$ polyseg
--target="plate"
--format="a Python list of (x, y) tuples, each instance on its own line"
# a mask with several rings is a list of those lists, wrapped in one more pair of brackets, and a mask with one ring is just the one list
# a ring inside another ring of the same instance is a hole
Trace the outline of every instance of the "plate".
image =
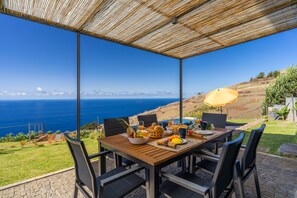
[(186, 139), (182, 139), (183, 142), (176, 145), (182, 145), (187, 143), (189, 141)]
[(204, 130), (193, 130), (194, 133), (204, 135), (210, 135), (214, 133), (212, 131)]

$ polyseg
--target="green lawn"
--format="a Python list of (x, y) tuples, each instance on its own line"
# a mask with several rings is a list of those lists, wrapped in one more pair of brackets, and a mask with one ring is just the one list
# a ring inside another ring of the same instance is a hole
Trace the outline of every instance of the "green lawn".
[[(11, 143), (0, 143), (0, 186), (2, 186), (26, 179), (42, 175), (69, 167), (73, 166), (73, 161), (70, 155), (70, 152), (65, 142), (61, 142), (57, 143), (41, 145), (36, 146), (35, 144), (26, 145), (22, 148), (20, 143), (16, 142)], [(84, 139), (89, 154), (98, 152), (98, 144), (96, 140), (87, 138), (88, 139)]]
[[(0, 186), (2, 186), (26, 179), (38, 176), (73, 166), (73, 162), (71, 158), (70, 153), (65, 142), (41, 145), (35, 146), (37, 145), (32, 144), (21, 147), (21, 144), (17, 142), (11, 143), (0, 143)], [(260, 142), (260, 150), (272, 154), (278, 154), (277, 150), (282, 143), (297, 143), (297, 125), (286, 121), (270, 121), (266, 122), (267, 126)], [(94, 139), (87, 138), (83, 139), (86, 145), (89, 154), (97, 152), (97, 141)], [(231, 121), (243, 122), (250, 121), (248, 120), (233, 120)], [(248, 139), (249, 133), (246, 133), (245, 141)], [(255, 128), (260, 126), (260, 125), (253, 127)]]
[[(277, 151), (280, 146), (285, 143), (297, 143), (297, 124), (295, 123), (290, 122), (286, 121), (280, 121), (269, 120), (269, 121), (264, 123), (267, 125), (259, 143), (259, 150), (268, 153), (278, 155)], [(245, 142), (245, 144), (247, 140), (250, 134), (251, 133), (246, 133)], [(252, 128), (257, 128), (261, 126), (259, 125), (258, 125)]]

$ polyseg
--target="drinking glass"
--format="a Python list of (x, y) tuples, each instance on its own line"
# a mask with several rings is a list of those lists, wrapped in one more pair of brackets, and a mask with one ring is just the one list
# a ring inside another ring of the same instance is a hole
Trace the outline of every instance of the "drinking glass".
[(145, 129), (144, 125), (144, 121), (138, 121), (138, 129), (141, 130)]
[(168, 126), (172, 126), (174, 123), (173, 119), (171, 118), (169, 118), (168, 121)]
[(144, 121), (139, 121), (138, 124), (140, 126), (144, 126)]
[(179, 125), (172, 125), (173, 134), (174, 132), (175, 134), (178, 133)]

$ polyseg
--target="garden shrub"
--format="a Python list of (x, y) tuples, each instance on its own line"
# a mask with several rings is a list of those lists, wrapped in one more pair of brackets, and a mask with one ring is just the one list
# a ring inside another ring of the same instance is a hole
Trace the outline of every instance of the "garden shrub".
[(89, 138), (90, 134), (92, 134), (90, 133), (94, 131), (92, 130), (81, 130), (80, 133), (80, 137), (83, 138)]
[(89, 134), (91, 135), (89, 136), (91, 140), (92, 139), (97, 139), (99, 135), (99, 133), (95, 131)]
[(21, 132), (17, 134), (16, 134), (14, 138), (14, 141), (21, 141), (29, 139), (28, 138), (28, 136), (22, 132)]
[(276, 82), (267, 87), (265, 95), (265, 99), (263, 107), (265, 107), (262, 109), (267, 109), (265, 108), (276, 104), (285, 104), (285, 101), (286, 97), (292, 97), (297, 96), (297, 65), (291, 67), (287, 69), (286, 73), (277, 77)]
[(81, 127), (81, 130), (94, 130), (98, 128), (99, 127), (101, 126), (96, 122), (90, 122), (92, 123), (87, 123)]
[(7, 134), (5, 138), (6, 138), (6, 142), (13, 142), (14, 140), (13, 134), (12, 133), (8, 133), (10, 134)]
[(30, 139), (33, 139), (38, 136), (38, 132), (31, 131), (29, 134)]

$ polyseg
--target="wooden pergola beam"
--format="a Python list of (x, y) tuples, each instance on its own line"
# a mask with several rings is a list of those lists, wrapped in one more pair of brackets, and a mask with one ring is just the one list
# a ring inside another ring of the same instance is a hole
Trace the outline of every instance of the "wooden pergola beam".
[(4, 14), (10, 16), (35, 22), (41, 24), (50, 26), (59, 28), (65, 30), (74, 32), (78, 32), (78, 29), (76, 28), (71, 27), (60, 23), (58, 23), (48, 20), (41, 18), (26, 14), (22, 13), (12, 10), (8, 9), (4, 7), (3, 11), (2, 9), (2, 14)]
[(174, 22), (173, 20), (179, 21), (178, 20), (179, 18), (195, 10), (196, 9), (197, 9), (202, 6), (211, 1), (214, 1), (212, 0), (206, 0), (206, 1), (191, 8), (186, 11), (175, 17), (170, 19), (159, 26), (158, 26), (146, 31), (143, 33), (131, 39), (130, 39), (128, 43), (131, 44), (150, 34), (169, 24)]
[(102, 9), (108, 1), (109, 0), (105, 0), (103, 1), (96, 6), (92, 12), (92, 13), (83, 23), (78, 29), (79, 32), (83, 30), (83, 28), (87, 26), (87, 24), (89, 24), (94, 18)]
[(223, 48), (215, 48), (214, 50), (205, 52), (203, 53), (197, 53), (187, 56), (183, 57), (183, 59), (185, 59), (192, 58), (196, 56), (210, 53), (214, 51), (224, 49), (235, 46), (245, 43), (246, 43), (260, 39), (265, 37), (268, 36), (274, 35), (285, 31), (291, 30), (297, 28), (297, 24), (295, 27), (291, 27), (291, 28), (278, 31), (274, 33), (270, 34), (257, 38), (248, 40), (244, 42), (237, 43), (230, 45), (227, 46)]
[[(100, 2), (96, 0), (91, 0), (79, 2), (73, 1), (69, 2), (44, 0), (32, 2), (12, 0), (0, 0), (0, 12), (4, 14), (60, 28), (66, 30), (94, 37), (173, 58), (186, 58), (245, 42), (297, 27), (297, 11), (295, 11), (297, 4), (297, 0), (274, 0), (270, 4), (270, 0), (252, 1), (246, 0), (232, 3), (227, 1), (221, 4), (214, 0), (205, 0), (197, 2), (195, 4), (183, 2), (168, 1), (156, 1), (150, 2), (134, 0), (128, 1), (133, 4), (123, 4), (118, 1), (101, 0)], [(207, 43), (214, 46), (201, 48), (200, 38), (202, 43), (204, 38), (211, 40)], [(209, 25), (211, 30), (205, 33), (200, 27), (207, 27)], [(105, 14), (107, 8), (116, 8), (116, 11), (110, 10)], [(234, 17), (240, 17), (236, 23), (232, 21)], [(179, 23), (176, 28), (172, 24)], [(42, 5), (46, 5), (47, 9), (42, 8)], [(187, 44), (191, 49), (187, 50)], [(122, 13), (121, 9), (126, 9)], [(156, 17), (161, 17), (157, 21)], [(220, 16), (225, 16), (221, 19), (220, 20)], [(141, 12), (145, 9), (145, 13)]]
[(0, 0), (0, 12), (1, 14), (4, 10), (4, 0)]
[(154, 51), (144, 47), (136, 46), (135, 45), (126, 43), (120, 40), (110, 38), (103, 35), (97, 34), (84, 30), (79, 31), (79, 29), (58, 23), (57, 23), (44, 19), (30, 15), (25, 14), (15, 11), (4, 8), (0, 13), (6, 15), (18, 18), (25, 20), (27, 20), (38, 23), (43, 25), (47, 25), (53, 27), (77, 33), (81, 33), (81, 35), (84, 35), (92, 37), (97, 38), (122, 45), (131, 47), (149, 52), (160, 55), (172, 58), (178, 59), (179, 57), (168, 55)]
[(272, 13), (297, 4), (297, 0), (292, 0), (292, 2), (290, 2), (281, 6), (277, 7), (273, 7), (272, 9), (267, 12), (264, 13), (264, 12), (254, 16), (247, 19), (242, 22), (235, 23), (224, 27), (211, 32), (207, 34), (204, 34), (186, 41), (173, 46), (165, 49), (165, 50), (161, 51), (165, 53), (169, 51), (177, 48), (182, 46), (199, 40), (200, 39), (207, 37), (207, 38), (211, 38), (211, 36), (236, 27), (240, 25), (243, 25), (247, 23), (251, 22), (260, 18), (268, 14), (272, 14)]

